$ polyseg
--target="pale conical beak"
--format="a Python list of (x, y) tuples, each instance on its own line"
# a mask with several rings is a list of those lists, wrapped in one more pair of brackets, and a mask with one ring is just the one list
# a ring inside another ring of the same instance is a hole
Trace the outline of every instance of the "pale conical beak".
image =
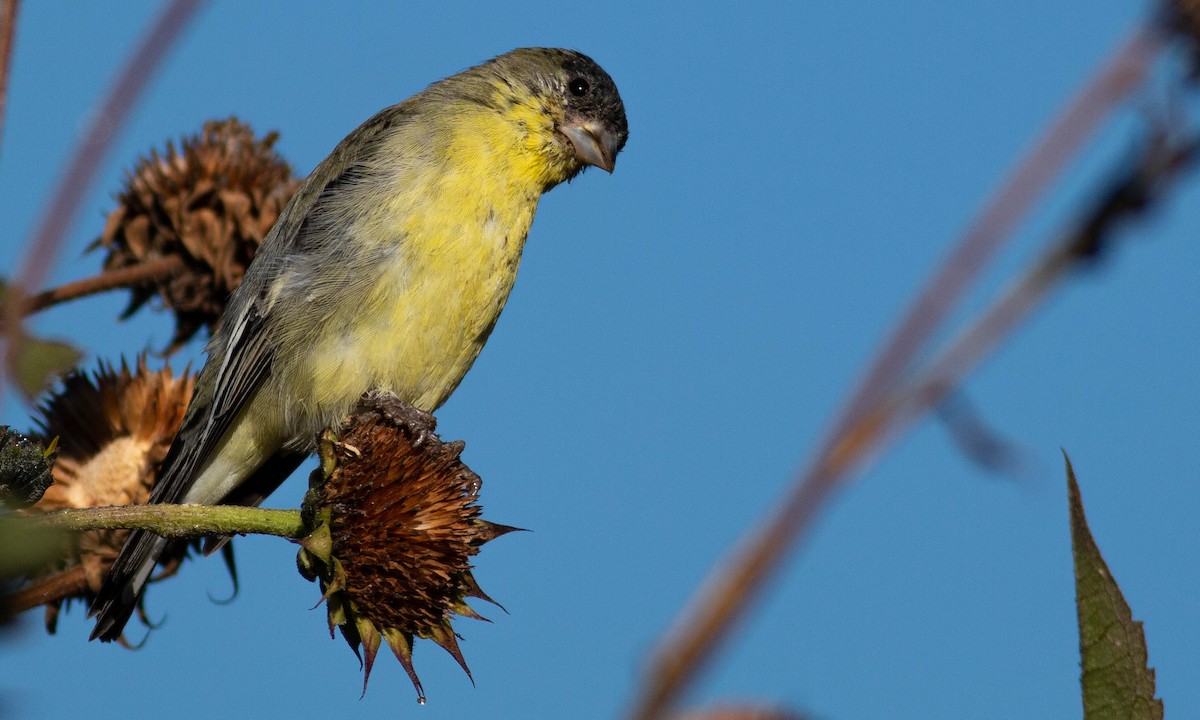
[(620, 140), (616, 134), (606, 129), (597, 122), (589, 121), (575, 121), (562, 125), (561, 131), (573, 145), (577, 158), (585, 164), (590, 164), (612, 173), (615, 166), (615, 157), (620, 148)]

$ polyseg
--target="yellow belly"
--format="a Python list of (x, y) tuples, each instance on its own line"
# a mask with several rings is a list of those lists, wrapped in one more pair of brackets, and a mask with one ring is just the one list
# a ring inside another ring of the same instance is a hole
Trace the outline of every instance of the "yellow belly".
[(523, 244), (537, 204), (521, 207), (517, 215), (499, 219), (488, 213), (482, 221), (466, 222), (471, 213), (443, 225), (440, 231), (407, 232), (405, 241), (389, 256), (376, 283), (349, 297), (337, 315), (354, 319), (349, 323), (314, 328), (297, 340), (302, 349), (275, 360), (273, 380), (283, 392), (275, 397), (292, 397), (287, 426), (310, 434), (338, 421), (366, 390), (377, 388), (385, 390), (430, 413), (446, 401), (474, 362), (504, 306), (515, 279)]

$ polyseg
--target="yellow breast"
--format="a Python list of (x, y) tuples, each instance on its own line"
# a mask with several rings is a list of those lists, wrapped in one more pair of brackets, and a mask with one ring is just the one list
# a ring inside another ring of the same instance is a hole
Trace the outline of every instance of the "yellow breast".
[(350, 236), (357, 242), (382, 251), (379, 271), (368, 286), (357, 287), (355, 277), (343, 280), (354, 288), (328, 314), (354, 320), (310, 328), (295, 340), (308, 346), (286, 363), (277, 362), (275, 381), (286, 385), (297, 404), (291, 411), (305, 416), (317, 428), (335, 421), (369, 388), (385, 389), (426, 411), (434, 411), (448, 398), (476, 359), (501, 312), (515, 280), (523, 247), (545, 182), (525, 158), (524, 148), (514, 147), (512, 125), (497, 121), (490, 132), (480, 132), (478, 121), (441, 139), (448, 156), (417, 171), (411, 168), (396, 174), (396, 186), (380, 195), (372, 210), (358, 219)]

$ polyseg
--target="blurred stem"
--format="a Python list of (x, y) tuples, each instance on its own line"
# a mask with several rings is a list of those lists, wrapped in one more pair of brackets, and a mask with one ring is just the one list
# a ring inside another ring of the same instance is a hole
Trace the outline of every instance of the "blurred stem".
[(88, 588), (87, 578), (82, 566), (77, 565), (44, 579), (39, 580), (12, 593), (0, 598), (0, 604), (4, 613), (17, 614), (26, 611), (43, 604), (81, 593)]
[(5, 520), (5, 522), (27, 522), (41, 526), (74, 531), (125, 529), (144, 529), (168, 538), (185, 539), (218, 535), (263, 534), (293, 539), (303, 538), (309, 531), (302, 520), (300, 511), (233, 506), (184, 505), (156, 504), (70, 509), (39, 515), (30, 515)]
[(11, 60), (15, 43), (15, 27), (19, 3), (18, 0), (0, 0), (0, 138), (2, 140), (6, 107), (8, 79), (10, 75)]
[(126, 64), (113, 87), (90, 121), (83, 138), (51, 202), (46, 209), (20, 272), (13, 275), (27, 288), (41, 285), (92, 180), (105, 154), (151, 76), (200, 4), (200, 0), (171, 0), (156, 20)]
[(919, 417), (945, 399), (948, 393), (1033, 311), (1053, 288), (1082, 258), (1074, 251), (1073, 239), (1069, 242), (1052, 248), (1028, 271), (1015, 281), (930, 363), (929, 368), (914, 381), (898, 389), (879, 402), (866, 417), (847, 434), (842, 444), (831, 449), (830, 458), (845, 471), (865, 461), (867, 453), (879, 454), (889, 441), (898, 437)]
[[(116, 82), (98, 109), (92, 114), (83, 138), (61, 180), (51, 201), (46, 207), (35, 235), (25, 250), (24, 261), (12, 277), (17, 284), (17, 292), (27, 296), (29, 289), (42, 285), (107, 151), (149, 80), (200, 5), (202, 0), (170, 0), (123, 68)], [(5, 367), (9, 366), (8, 359), (14, 357), (13, 346), (22, 337), (19, 304), (13, 303), (5, 307), (2, 327), (6, 330)]]
[[(881, 442), (891, 435), (897, 407), (891, 393), (902, 386), (913, 358), (925, 345), (967, 287), (1092, 130), (1141, 82), (1167, 38), (1159, 25), (1149, 24), (1139, 27), (1077, 95), (986, 206), (897, 327), (845, 407), (811, 464), (798, 475), (789, 494), (770, 517), (761, 522), (727, 561), (718, 566), (679, 617), (652, 657), (646, 681), (630, 716), (639, 720), (655, 720), (669, 716), (682, 695), (755, 599), (762, 593), (768, 579), (811, 527), (812, 520), (849, 472), (879, 451)], [(992, 336), (984, 345), (971, 338), (970, 345), (990, 347), (1001, 338)], [(1038, 285), (1050, 279), (1040, 271), (1034, 280)], [(1011, 308), (1001, 311), (1002, 320), (1012, 321)], [(945, 390), (941, 384), (927, 400)]]
[(61, 303), (106, 291), (145, 284), (153, 281), (166, 279), (182, 271), (186, 267), (183, 259), (177, 256), (169, 256), (164, 258), (115, 270), (103, 272), (95, 276), (75, 281), (41, 292), (26, 299), (22, 305), (22, 314), (27, 316)]
[(1072, 100), (985, 205), (895, 330), (847, 405), (824, 449), (829, 450), (853, 423), (898, 382), (957, 301), (1012, 232), (1102, 120), (1141, 83), (1167, 38), (1159, 22), (1151, 22), (1137, 28)]

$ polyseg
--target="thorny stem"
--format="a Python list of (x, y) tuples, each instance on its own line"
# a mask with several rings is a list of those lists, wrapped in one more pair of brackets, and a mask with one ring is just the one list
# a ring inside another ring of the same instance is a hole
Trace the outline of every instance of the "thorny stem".
[(37, 526), (74, 531), (125, 529), (142, 529), (173, 539), (186, 539), (210, 536), (252, 534), (266, 534), (292, 539), (301, 539), (311, 531), (302, 520), (300, 511), (237, 506), (186, 505), (155, 504), (143, 505), (68, 509), (40, 515), (31, 515), (8, 519), (3, 522), (27, 522)]
[(1095, 126), (1140, 82), (1166, 41), (1159, 26), (1141, 26), (1078, 95), (987, 206), (891, 336), (810, 465), (798, 475), (788, 498), (743, 543), (730, 559), (713, 572), (653, 654), (645, 686), (630, 715), (638, 720), (655, 720), (666, 717), (746, 609), (761, 592), (772, 573), (805, 534), (821, 507), (852, 468), (865, 461), (887, 434), (893, 415), (887, 411), (890, 391), (901, 383), (911, 362), (988, 259)]
[(163, 258), (115, 270), (106, 271), (92, 277), (74, 281), (33, 295), (22, 302), (21, 314), (27, 316), (64, 302), (115, 289), (139, 285), (167, 278), (180, 272), (187, 266), (180, 256), (169, 256)]

